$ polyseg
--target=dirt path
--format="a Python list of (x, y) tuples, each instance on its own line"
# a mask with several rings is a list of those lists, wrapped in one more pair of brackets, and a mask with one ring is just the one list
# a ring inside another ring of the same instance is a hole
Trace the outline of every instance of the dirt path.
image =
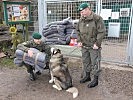
[[(50, 79), (49, 72), (45, 70), (42, 75), (38, 76), (36, 81), (33, 82), (28, 79), (28, 75), (25, 69), (23, 68), (13, 69), (5, 68), (1, 68), (0, 66), (0, 100), (73, 100), (71, 94), (64, 91), (58, 91), (52, 88), (52, 84), (49, 84), (48, 81)], [(104, 84), (104, 83), (100, 77), (99, 82), (99, 86), (95, 87), (96, 88), (88, 89), (87, 87), (87, 83), (83, 84), (80, 84), (79, 82), (80, 78), (81, 68), (77, 67), (71, 67), (70, 70), (70, 72), (73, 78), (73, 82), (75, 87), (77, 87), (79, 91), (79, 96), (74, 100), (133, 100), (133, 96), (131, 95), (125, 95), (122, 91), (116, 92), (110, 92), (109, 89), (108, 85)]]

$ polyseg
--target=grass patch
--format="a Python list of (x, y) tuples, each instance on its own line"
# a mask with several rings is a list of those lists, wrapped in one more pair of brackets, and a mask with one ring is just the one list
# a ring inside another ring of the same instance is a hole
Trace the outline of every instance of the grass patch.
[(13, 59), (5, 57), (4, 58), (0, 58), (0, 67), (4, 67), (13, 68), (17, 68), (13, 61)]

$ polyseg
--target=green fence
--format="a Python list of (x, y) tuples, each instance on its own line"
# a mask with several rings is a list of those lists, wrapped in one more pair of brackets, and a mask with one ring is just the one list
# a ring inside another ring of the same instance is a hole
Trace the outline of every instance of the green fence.
[[(120, 34), (128, 34), (129, 28), (130, 18), (130, 14), (129, 12), (129, 16), (125, 17), (119, 17), (119, 19), (111, 19), (111, 17), (109, 17), (109, 19), (104, 21), (107, 29), (108, 29), (108, 23), (111, 22), (120, 22)], [(112, 9), (112, 12), (120, 12), (120, 9), (125, 8), (129, 8), (130, 9), (132, 5), (131, 1), (123, 2), (125, 3), (121, 2), (115, 2), (111, 1), (113, 2), (106, 2), (108, 3), (104, 2), (103, 1), (102, 8), (103, 9)]]

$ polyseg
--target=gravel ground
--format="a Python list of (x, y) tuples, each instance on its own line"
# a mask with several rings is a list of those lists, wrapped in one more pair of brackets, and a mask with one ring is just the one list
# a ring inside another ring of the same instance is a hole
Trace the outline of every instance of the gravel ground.
[[(83, 69), (80, 67), (82, 64), (81, 65), (79, 58), (78, 61), (74, 59), (69, 59), (68, 61), (69, 69), (73, 79), (73, 83), (75, 87), (77, 87), (79, 91), (79, 96), (74, 100), (133, 100), (133, 74), (133, 70), (132, 68), (128, 68), (120, 67), (115, 65), (105, 64), (107, 63), (102, 63), (102, 71), (99, 80), (99, 84), (97, 87), (89, 89), (87, 86), (88, 83), (81, 84), (79, 83), (81, 71)], [(48, 82), (50, 78), (49, 71), (45, 69), (41, 76), (37, 76), (37, 80), (33, 82), (28, 79), (28, 75), (25, 68), (24, 67), (15, 69), (3, 68), (5, 67), (0, 66), (0, 100), (73, 100), (72, 96), (73, 95), (65, 91), (57, 91), (56, 89), (52, 88), (52, 84), (49, 84)]]

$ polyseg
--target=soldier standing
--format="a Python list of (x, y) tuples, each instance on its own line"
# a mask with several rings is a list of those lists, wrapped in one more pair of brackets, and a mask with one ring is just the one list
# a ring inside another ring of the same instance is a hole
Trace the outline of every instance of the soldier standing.
[[(82, 80), (81, 78), (80, 83), (84, 83), (90, 81), (92, 81), (88, 84), (88, 88), (90, 88), (94, 87), (98, 85), (98, 78), (100, 69), (101, 53), (101, 43), (105, 35), (105, 28), (103, 20), (100, 16), (95, 14), (94, 12), (90, 10), (90, 4), (84, 3), (83, 3), (79, 6), (78, 11), (79, 11), (81, 16), (78, 23), (77, 27), (78, 37), (78, 42), (82, 44), (81, 46), (82, 48), (82, 52), (83, 70), (84, 74)], [(92, 74), (93, 78), (92, 80), (90, 76), (90, 75)]]

